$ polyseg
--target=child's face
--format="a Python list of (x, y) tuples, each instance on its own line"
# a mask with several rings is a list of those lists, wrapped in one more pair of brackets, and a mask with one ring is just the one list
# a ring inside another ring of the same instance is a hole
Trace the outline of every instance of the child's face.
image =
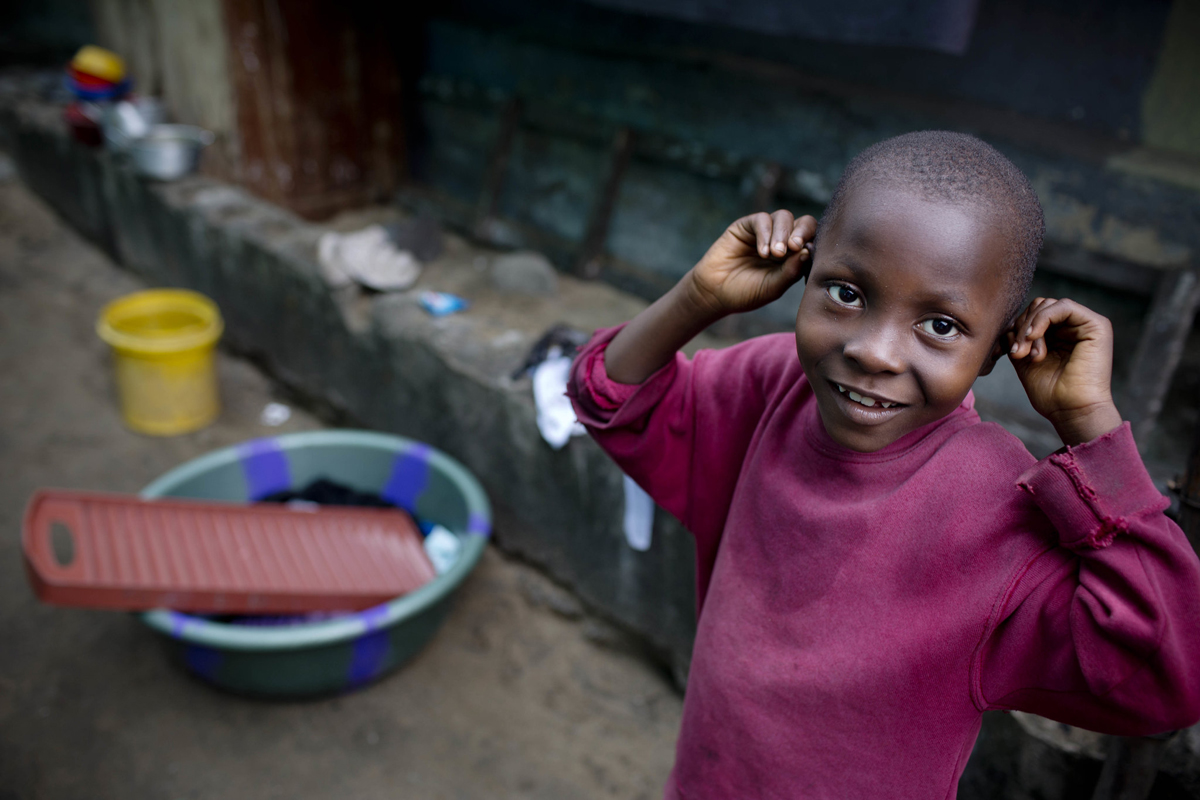
[(931, 202), (903, 189), (866, 187), (847, 195), (834, 226), (822, 232), (797, 319), (796, 332), (798, 356), (814, 389), (824, 427), (838, 443), (860, 452), (878, 451), (917, 428), (946, 416), (962, 402), (977, 376), (987, 373), (1005, 350), (1002, 328), (1007, 307), (1005, 241), (983, 211), (973, 206)]

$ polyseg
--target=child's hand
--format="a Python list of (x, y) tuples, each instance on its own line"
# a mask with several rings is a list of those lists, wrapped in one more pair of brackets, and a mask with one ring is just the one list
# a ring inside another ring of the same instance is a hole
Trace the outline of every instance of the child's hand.
[(810, 244), (816, 232), (817, 222), (812, 216), (803, 216), (796, 220), (788, 210), (780, 210), (770, 214), (763, 212), (744, 217), (731, 224), (690, 273), (692, 293), (695, 301), (715, 314), (722, 315), (753, 310), (774, 301), (806, 274), (811, 262)]
[(1089, 441), (1118, 427), (1122, 421), (1111, 397), (1111, 378), (1113, 333), (1108, 319), (1069, 299), (1058, 300), (1038, 297), (1019, 315), (1008, 335), (1011, 360), (1035, 410), (1052, 422), (1064, 444), (1074, 445)]
[(731, 224), (695, 267), (670, 290), (626, 325), (612, 340), (605, 351), (605, 368), (609, 378), (619, 383), (638, 385), (673, 358), (678, 349), (726, 314), (751, 310), (775, 300), (804, 275), (811, 260), (810, 243), (816, 231), (816, 219), (807, 215), (797, 220), (785, 209), (771, 215), (760, 213), (744, 217)]

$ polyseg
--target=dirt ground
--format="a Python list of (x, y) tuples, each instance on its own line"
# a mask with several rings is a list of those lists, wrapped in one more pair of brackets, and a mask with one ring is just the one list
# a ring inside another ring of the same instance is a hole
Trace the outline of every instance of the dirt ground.
[(45, 486), (133, 492), (178, 463), (219, 447), (268, 433), (321, 427), (321, 423), (298, 409), (281, 428), (265, 428), (258, 420), (264, 404), (279, 398), (275, 387), (246, 362), (222, 354), (219, 363), (224, 410), (218, 423), (199, 433), (162, 440), (124, 430), (114, 402), (108, 355), (92, 328), (102, 303), (142, 287), (63, 224), (16, 180), (0, 155), (0, 799), (203, 798), (653, 798), (659, 795), (672, 761), (682, 699), (651, 663), (614, 645), (610, 629), (582, 614), (573, 598), (528, 568), (490, 549), (462, 590), (455, 610), (431, 645), (400, 671), (356, 693), (311, 702), (267, 703), (229, 696), (191, 679), (168, 663), (154, 636), (133, 615), (47, 607), (34, 600), (23, 573), (19, 541), (21, 512), (32, 491)]

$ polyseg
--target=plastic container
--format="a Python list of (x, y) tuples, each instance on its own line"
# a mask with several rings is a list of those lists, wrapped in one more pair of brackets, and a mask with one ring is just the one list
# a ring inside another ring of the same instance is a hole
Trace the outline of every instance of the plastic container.
[(68, 74), (64, 78), (64, 85), (78, 100), (90, 102), (101, 102), (115, 100), (127, 95), (133, 87), (131, 81), (125, 80), (118, 83), (106, 85), (86, 84), (80, 82)]
[(326, 620), (265, 627), (221, 622), (168, 610), (145, 612), (140, 618), (164, 638), (173, 659), (202, 680), (236, 693), (266, 697), (299, 697), (335, 693), (359, 687), (391, 671), (416, 654), (434, 635), (449, 609), (453, 594), (481, 557), (491, 528), (491, 508), (481, 486), (461, 464), (427, 445), (400, 437), (363, 431), (332, 430), (292, 434), (259, 440), (217, 451), (180, 466), (147, 486), (142, 497), (171, 497), (241, 501), (252, 500), (325, 477), (361, 491), (378, 493), (426, 522), (441, 524), (461, 540), (458, 557), (450, 568), (419, 589), (371, 609)]
[(166, 606), (198, 613), (249, 614), (302, 614), (308, 612), (363, 610), (417, 589), (437, 576), (423, 545), (422, 536), (411, 516), (394, 509), (230, 503), (209, 500), (149, 499), (124, 495), (42, 489), (29, 501), (22, 528), (23, 553), (31, 586), (40, 601), (56, 605), (141, 611)]
[(200, 294), (184, 290), (149, 290), (126, 296), (110, 303), (101, 311), (96, 328), (99, 336), (113, 348), (116, 382), (122, 415), (128, 427), (141, 433), (164, 436), (179, 434), (199, 429), (213, 421), (219, 412), (219, 404), (213, 350), (224, 328), (218, 309), (212, 301)]
[(84, 74), (105, 81), (116, 83), (122, 81), (126, 76), (126, 69), (124, 61), (120, 56), (109, 50), (93, 45), (88, 45), (81, 47), (68, 66)]

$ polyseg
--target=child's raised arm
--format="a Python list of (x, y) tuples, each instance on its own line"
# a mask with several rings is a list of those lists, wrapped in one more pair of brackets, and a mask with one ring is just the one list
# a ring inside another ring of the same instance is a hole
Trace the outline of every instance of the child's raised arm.
[(1031, 592), (1000, 613), (1001, 622), (983, 648), (980, 708), (1019, 708), (1087, 728), (1126, 735), (1142, 735), (1194, 724), (1200, 713), (1200, 686), (1195, 667), (1200, 651), (1200, 563), (1181, 530), (1160, 512), (1168, 505), (1145, 472), (1132, 437), (1122, 423), (1111, 396), (1112, 330), (1108, 319), (1072, 301), (1037, 297), (1009, 330), (1010, 357), (1034, 408), (1052, 422), (1069, 450), (1052, 455), (1026, 472), (1019, 481), (1057, 531), (1061, 547), (1045, 551), (1023, 574), (1040, 576)]
[(1060, 300), (1038, 297), (1017, 318), (1010, 333), (1010, 358), (1034, 408), (1052, 423), (1064, 444), (1072, 446), (1088, 442), (1119, 427), (1122, 421), (1111, 395), (1111, 379), (1113, 336), (1111, 324), (1106, 318), (1069, 299)]
[(669, 361), (680, 348), (714, 322), (727, 315), (759, 308), (777, 299), (804, 275), (812, 258), (809, 246), (818, 225), (811, 215), (795, 219), (790, 211), (780, 210), (770, 214), (760, 212), (734, 221), (679, 283), (627, 325), (606, 348), (605, 369), (611, 380), (625, 384), (640, 384)]

